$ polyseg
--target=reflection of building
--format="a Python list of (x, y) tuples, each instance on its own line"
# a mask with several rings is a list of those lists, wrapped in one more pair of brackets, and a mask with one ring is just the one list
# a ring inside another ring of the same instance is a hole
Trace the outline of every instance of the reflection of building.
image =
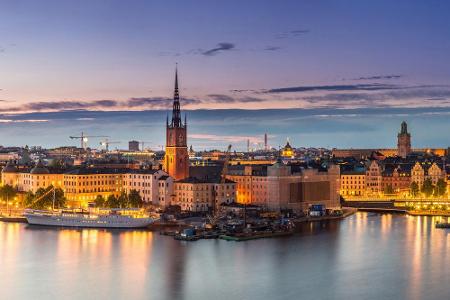
[(175, 85), (172, 117), (171, 124), (167, 118), (166, 127), (166, 145), (165, 162), (164, 164), (166, 172), (176, 180), (180, 180), (189, 177), (189, 158), (187, 148), (187, 130), (186, 117), (183, 125), (181, 118), (179, 95), (177, 70), (176, 72), (175, 77)]
[(230, 166), (228, 179), (235, 181), (237, 184), (237, 202), (251, 204), (260, 205), (272, 210), (289, 209), (293, 209), (297, 211), (305, 211), (313, 204), (322, 204), (331, 209), (340, 207), (339, 196), (339, 190), (340, 172), (339, 167), (332, 165), (326, 170), (321, 170), (309, 168), (305, 169), (299, 168), (295, 166), (284, 165), (280, 160), (276, 163), (269, 166), (260, 165)]
[(398, 135), (398, 140), (397, 147), (398, 151), (397, 155), (403, 158), (406, 158), (411, 152), (411, 136), (407, 129), (407, 124), (404, 120), (401, 125), (401, 130), (399, 134)]
[(129, 143), (128, 150), (131, 151), (137, 151), (135, 152), (139, 151), (139, 141), (138, 141), (132, 140), (134, 141), (129, 141), (128, 145)]

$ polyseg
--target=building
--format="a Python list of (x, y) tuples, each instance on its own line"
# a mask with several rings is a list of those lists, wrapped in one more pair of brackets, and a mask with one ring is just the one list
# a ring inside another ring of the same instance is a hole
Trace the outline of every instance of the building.
[(175, 82), (174, 97), (172, 115), (172, 119), (170, 123), (168, 117), (166, 123), (166, 148), (164, 166), (165, 171), (176, 180), (181, 180), (189, 177), (189, 158), (187, 146), (187, 126), (186, 115), (184, 125), (181, 119), (180, 104), (180, 100), (178, 86), (178, 77), (176, 69), (175, 78)]
[(401, 125), (401, 129), (399, 134), (398, 135), (397, 151), (397, 155), (403, 158), (406, 158), (411, 152), (411, 136), (407, 129), (407, 124), (404, 120)]
[(341, 172), (340, 190), (340, 194), (346, 198), (353, 197), (360, 197), (365, 195), (366, 189), (366, 171), (359, 171), (353, 170), (351, 171), (347, 171)]
[(326, 170), (322, 170), (311, 168), (301, 168), (283, 164), (279, 159), (274, 165), (260, 165), (230, 166), (229, 172), (227, 178), (237, 183), (237, 202), (244, 204), (252, 204), (262, 206), (270, 210), (278, 211), (284, 209), (292, 209), (296, 211), (307, 211), (311, 205), (320, 204), (330, 209), (340, 209), (340, 203), (339, 191), (340, 187), (340, 171), (338, 166), (332, 165)]
[(383, 170), (382, 165), (375, 160), (372, 160), (369, 164), (366, 171), (366, 195), (369, 196), (373, 197), (377, 197), (381, 196), (383, 191), (382, 180), (382, 172)]
[(224, 203), (229, 204), (235, 202), (236, 198), (236, 183), (230, 180), (223, 182), (219, 180), (214, 180), (200, 179), (192, 177), (174, 182), (174, 198), (172, 204), (180, 206), (183, 211), (204, 212), (214, 209), (219, 209), (220, 205)]
[(281, 156), (284, 158), (294, 158), (294, 150), (290, 144), (288, 140), (287, 142), (283, 149), (282, 150)]
[(138, 152), (140, 150), (139, 147), (139, 141), (131, 140), (133, 141), (129, 141), (128, 146), (128, 150), (134, 152)]
[(123, 174), (122, 178), (123, 184), (123, 189), (127, 194), (132, 190), (137, 190), (141, 197), (144, 202), (159, 205), (159, 181), (161, 177), (168, 177), (167, 173), (161, 170), (151, 169), (145, 170), (134, 170), (127, 173)]
[[(7, 184), (13, 186), (21, 193), (31, 192), (35, 193), (40, 188), (46, 188), (51, 185), (63, 189), (69, 207), (86, 207), (89, 202), (93, 202), (98, 195), (102, 196), (106, 198), (110, 195), (119, 196), (122, 191), (128, 193), (133, 189), (138, 191), (144, 202), (150, 203), (159, 204), (159, 179), (168, 174), (161, 170), (142, 170), (110, 168), (76, 168), (64, 170), (60, 169), (50, 169), (44, 166), (42, 162), (38, 162), (32, 169), (28, 169), (18, 170), (14, 164), (10, 163), (2, 169), (2, 184)], [(172, 185), (166, 187), (171, 190)], [(167, 191), (165, 195), (172, 192)], [(170, 182), (171, 178), (166, 180)]]
[(174, 182), (172, 177), (165, 175), (166, 176), (161, 176), (158, 180), (158, 202), (154, 204), (161, 206), (159, 207), (165, 208), (171, 205), (172, 205), (172, 200), (174, 197), (173, 188), (174, 190)]

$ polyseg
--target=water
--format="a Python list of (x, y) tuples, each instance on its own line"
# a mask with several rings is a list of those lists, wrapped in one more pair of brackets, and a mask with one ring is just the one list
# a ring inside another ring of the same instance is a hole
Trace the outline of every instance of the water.
[(434, 218), (370, 213), (359, 213), (341, 221), (324, 223), (306, 224), (299, 229), (299, 233), (292, 237), (238, 242), (230, 242), (219, 240), (203, 240), (195, 242), (180, 242), (159, 234), (145, 231), (78, 230), (34, 227), (23, 224), (0, 223), (0, 299), (7, 299), (259, 299), (450, 299), (450, 230), (434, 229)]

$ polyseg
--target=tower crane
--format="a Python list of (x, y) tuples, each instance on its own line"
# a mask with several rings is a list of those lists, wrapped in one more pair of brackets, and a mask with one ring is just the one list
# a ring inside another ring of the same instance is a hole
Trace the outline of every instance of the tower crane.
[[(153, 143), (149, 141), (139, 141), (141, 145), (141, 151), (144, 151), (144, 144)], [(156, 148), (161, 148), (161, 150), (164, 150), (164, 145), (152, 145), (149, 147)]]
[(82, 132), (81, 131), (81, 136), (69, 136), (71, 140), (72, 139), (80, 139), (80, 144), (81, 148), (85, 150), (87, 147), (88, 138), (108, 138), (109, 136), (100, 135), (98, 136), (94, 136), (86, 135)]
[(105, 146), (106, 153), (107, 152), (109, 151), (109, 145), (112, 144), (119, 144), (122, 142), (118, 141), (110, 141), (107, 139), (106, 139), (100, 142), (101, 147), (102, 146)]

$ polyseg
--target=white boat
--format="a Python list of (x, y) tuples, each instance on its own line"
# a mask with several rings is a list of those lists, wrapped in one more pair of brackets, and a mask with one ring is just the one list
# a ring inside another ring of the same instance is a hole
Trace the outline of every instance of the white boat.
[(36, 225), (54, 226), (61, 227), (77, 227), (100, 228), (141, 228), (146, 227), (154, 222), (157, 218), (141, 214), (137, 214), (136, 211), (118, 210), (113, 210), (106, 213), (96, 213), (76, 211), (53, 211), (31, 210), (26, 210), (24, 216), (29, 224)]

